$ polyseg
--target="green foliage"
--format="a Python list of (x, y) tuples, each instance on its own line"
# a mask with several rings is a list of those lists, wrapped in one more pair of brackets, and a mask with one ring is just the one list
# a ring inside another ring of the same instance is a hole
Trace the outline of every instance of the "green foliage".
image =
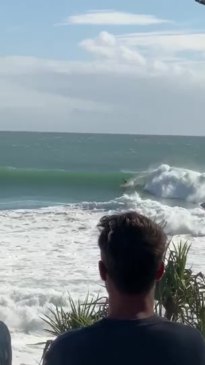
[[(205, 336), (205, 276), (201, 273), (196, 274), (189, 268), (187, 268), (187, 259), (190, 248), (190, 244), (180, 242), (180, 245), (172, 245), (173, 248), (168, 248), (165, 263), (165, 273), (162, 279), (156, 286), (155, 303), (155, 312), (160, 316), (166, 317), (168, 320), (178, 322), (189, 325), (196, 328)], [(87, 295), (84, 301), (74, 301), (69, 295), (67, 309), (63, 307), (56, 307), (50, 310), (48, 315), (45, 315), (43, 319), (47, 326), (46, 331), (53, 336), (57, 336), (65, 332), (70, 330), (84, 327), (92, 324), (106, 316), (108, 307), (106, 298), (102, 298), (98, 296), (94, 298)], [(47, 347), (51, 344), (48, 340)]]
[(179, 246), (173, 245), (173, 249), (168, 249), (166, 261), (165, 263), (166, 267), (165, 275), (156, 287), (156, 292), (155, 296), (156, 300), (156, 312), (161, 316), (163, 316), (170, 320), (190, 325), (199, 329), (205, 337), (205, 277), (202, 273), (194, 274), (190, 268), (187, 268), (187, 258), (190, 248), (189, 244), (180, 242)]
[(68, 299), (67, 307), (69, 311), (62, 307), (57, 307), (49, 310), (49, 315), (46, 315), (42, 318), (48, 327), (45, 331), (54, 336), (57, 336), (69, 330), (74, 329), (85, 327), (94, 323), (106, 315), (106, 309), (107, 305), (106, 302), (106, 298), (102, 298), (98, 296), (94, 298), (88, 295), (82, 302), (80, 301), (75, 302), (70, 295)]

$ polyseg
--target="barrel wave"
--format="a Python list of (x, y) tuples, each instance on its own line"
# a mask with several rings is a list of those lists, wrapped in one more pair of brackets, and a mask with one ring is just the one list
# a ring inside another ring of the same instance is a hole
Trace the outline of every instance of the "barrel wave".
[(64, 170), (50, 170), (28, 169), (24, 169), (8, 167), (0, 167), (0, 197), (5, 199), (18, 197), (18, 201), (28, 199), (31, 203), (31, 200), (40, 201), (42, 206), (60, 202), (68, 203), (82, 201), (106, 201), (121, 194), (123, 181), (127, 180), (131, 178), (131, 174), (120, 172), (111, 172), (107, 173), (95, 172), (71, 172)]

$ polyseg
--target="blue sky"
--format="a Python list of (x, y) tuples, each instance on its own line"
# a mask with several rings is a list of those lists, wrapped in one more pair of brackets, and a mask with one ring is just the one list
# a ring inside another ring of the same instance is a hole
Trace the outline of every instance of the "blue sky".
[[(95, 36), (100, 30), (104, 30), (105, 26), (69, 26), (55, 27), (54, 25), (62, 22), (67, 18), (72, 15), (85, 13), (90, 10), (96, 10), (113, 9), (123, 12), (147, 14), (153, 14), (160, 18), (168, 19), (176, 22), (175, 28), (204, 29), (205, 10), (193, 0), (154, 0), (132, 1), (104, 0), (101, 6), (98, 5), (99, 1), (95, 0), (91, 1), (80, 0), (76, 1), (60, 0), (22, 0), (18, 1), (12, 0), (8, 0), (1, 3), (0, 22), (0, 44), (1, 54), (6, 55), (22, 55), (61, 59), (86, 57), (78, 48), (78, 42), (84, 38)], [(116, 34), (123, 32), (134, 32), (142, 29), (136, 26), (126, 26), (126, 29), (120, 26), (106, 26), (107, 30)], [(161, 26), (151, 26), (145, 27), (145, 31), (164, 29), (170, 29), (170, 26), (165, 24)]]
[(205, 127), (203, 121), (204, 87), (205, 69), (204, 63), (205, 51), (205, 6), (199, 5), (193, 0), (145, 0), (134, 1), (104, 0), (101, 4), (96, 0), (80, 0), (76, 1), (56, 0), (8, 0), (1, 3), (0, 22), (0, 51), (0, 129), (13, 130), (48, 130), (94, 132), (149, 133), (176, 134), (205, 134)]

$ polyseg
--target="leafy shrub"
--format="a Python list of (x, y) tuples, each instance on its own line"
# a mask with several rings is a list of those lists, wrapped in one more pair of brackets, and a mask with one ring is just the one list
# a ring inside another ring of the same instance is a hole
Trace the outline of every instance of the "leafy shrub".
[[(162, 279), (156, 286), (155, 299), (155, 311), (157, 315), (164, 317), (171, 321), (179, 322), (197, 328), (205, 337), (205, 276), (201, 273), (195, 274), (191, 268), (187, 268), (187, 259), (190, 248), (190, 244), (180, 242), (180, 245), (174, 245), (168, 249), (165, 262), (165, 273)], [(75, 302), (70, 295), (68, 299), (68, 306), (69, 310), (62, 307), (57, 307), (50, 309), (49, 314), (42, 317), (47, 326), (46, 330), (50, 335), (57, 336), (65, 332), (70, 330), (84, 327), (92, 324), (106, 316), (108, 307), (107, 299), (98, 296), (95, 298), (88, 295), (84, 300)], [(48, 341), (45, 348), (47, 349), (53, 341)]]

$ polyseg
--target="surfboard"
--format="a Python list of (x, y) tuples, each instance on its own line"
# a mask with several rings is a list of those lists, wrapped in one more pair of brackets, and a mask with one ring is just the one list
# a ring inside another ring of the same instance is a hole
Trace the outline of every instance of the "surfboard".
[(0, 321), (0, 365), (11, 365), (12, 363), (12, 355), (11, 338), (10, 333), (7, 327), (4, 323)]

